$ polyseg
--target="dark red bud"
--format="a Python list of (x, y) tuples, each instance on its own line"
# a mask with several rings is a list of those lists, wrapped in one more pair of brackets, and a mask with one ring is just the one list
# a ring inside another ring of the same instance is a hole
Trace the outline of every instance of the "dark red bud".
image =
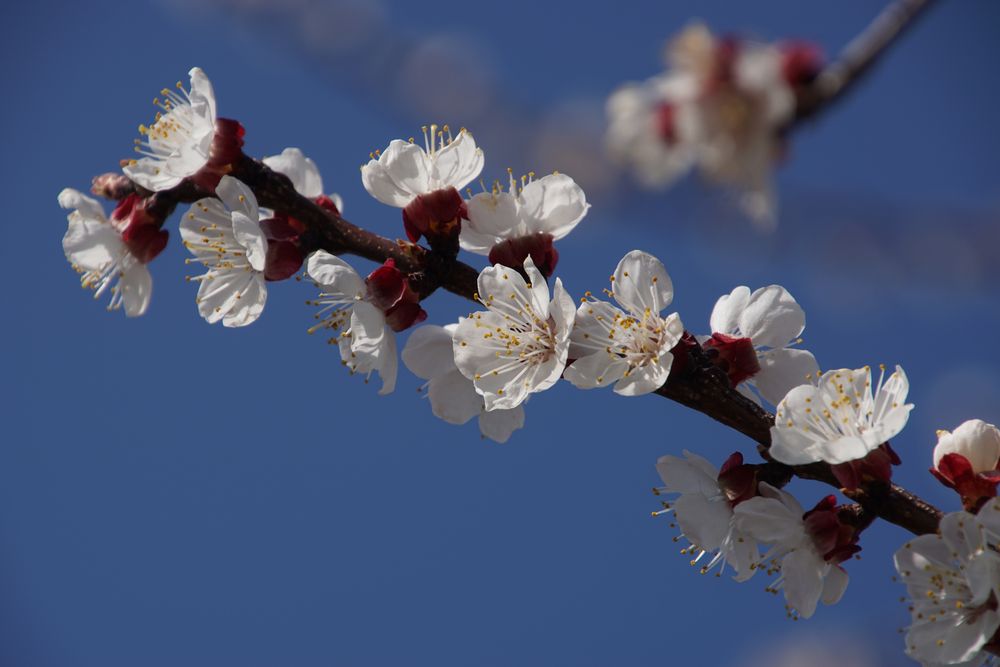
[(719, 333), (714, 333), (709, 340), (705, 341), (702, 345), (711, 361), (726, 373), (732, 386), (735, 387), (760, 371), (760, 367), (756, 352), (750, 338), (738, 338)]
[(864, 483), (874, 482), (887, 483), (891, 481), (892, 473), (892, 467), (900, 464), (901, 460), (888, 443), (884, 443), (863, 458), (831, 466), (832, 471), (843, 489), (856, 489)]
[(734, 507), (740, 503), (757, 495), (757, 466), (743, 463), (743, 455), (737, 451), (729, 457), (721, 467), (718, 477), (719, 486), (724, 492), (731, 507)]
[(976, 474), (967, 458), (957, 453), (950, 453), (944, 455), (938, 463), (937, 468), (931, 468), (930, 472), (946, 486), (955, 490), (961, 497), (964, 508), (970, 512), (976, 513), (987, 500), (997, 496), (997, 487), (1000, 482), (1000, 472), (994, 470)]
[(112, 212), (110, 220), (112, 225), (120, 234), (130, 253), (142, 263), (149, 263), (165, 248), (169, 235), (167, 231), (160, 229), (164, 220), (151, 214), (148, 207), (151, 201), (133, 193), (125, 197)]
[(782, 45), (782, 69), (783, 77), (788, 84), (794, 87), (803, 86), (813, 81), (822, 69), (823, 63), (822, 51), (816, 44), (804, 42), (792, 42)]
[(293, 218), (282, 214), (277, 214), (275, 217), (266, 219), (260, 221), (260, 227), (265, 236), (268, 240), (287, 241), (296, 240), (303, 230), (303, 225)]
[(672, 377), (674, 380), (685, 376), (692, 370), (693, 366), (691, 356), (692, 350), (700, 347), (695, 336), (685, 330), (680, 340), (671, 350), (673, 360), (670, 371), (668, 383)]
[(402, 213), (405, 231), (410, 241), (415, 243), (424, 235), (433, 248), (437, 245), (453, 246), (457, 255), (457, 241), (461, 226), (461, 220), (468, 216), (465, 204), (461, 196), (455, 188), (449, 187), (418, 196), (405, 207)]
[(191, 178), (198, 187), (210, 191), (214, 191), (222, 177), (233, 172), (238, 162), (242, 159), (245, 131), (242, 125), (236, 120), (224, 118), (217, 118), (208, 160), (205, 166), (195, 174)]
[(523, 265), (529, 255), (538, 270), (547, 278), (551, 276), (558, 262), (559, 256), (558, 252), (554, 246), (554, 240), (551, 234), (545, 233), (538, 233), (527, 236), (518, 237), (500, 242), (492, 247), (489, 254), (489, 261), (493, 264), (501, 264), (519, 271), (523, 271)]
[(676, 121), (676, 108), (673, 104), (667, 103), (663, 103), (659, 105), (656, 114), (656, 127), (658, 136), (666, 143), (671, 144), (677, 142)]
[(266, 281), (277, 281), (289, 278), (297, 273), (301, 267), (304, 258), (298, 244), (292, 241), (268, 240), (264, 273)]
[(859, 534), (855, 527), (842, 521), (836, 503), (836, 496), (828, 495), (821, 500), (813, 509), (806, 512), (803, 516), (806, 531), (811, 538), (816, 548), (828, 562), (836, 564), (845, 561), (862, 549), (857, 543)]
[(383, 266), (377, 268), (367, 277), (368, 299), (371, 303), (385, 312), (395, 305), (402, 297), (407, 287), (405, 275), (395, 267), (395, 261), (391, 258), (386, 260)]
[(335, 214), (339, 217), (341, 213), (333, 200), (325, 195), (321, 195), (314, 199), (315, 203), (322, 208)]

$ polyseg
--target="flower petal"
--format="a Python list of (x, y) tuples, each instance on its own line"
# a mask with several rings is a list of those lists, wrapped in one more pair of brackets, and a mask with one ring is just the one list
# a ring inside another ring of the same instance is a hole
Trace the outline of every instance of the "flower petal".
[(481, 412), (479, 419), (479, 427), (482, 435), (498, 443), (505, 443), (510, 437), (514, 431), (523, 427), (525, 422), (525, 414), (523, 405), (519, 405), (512, 409), (487, 411)]
[(151, 299), (152, 289), (152, 278), (148, 267), (134, 259), (127, 268), (125, 268), (119, 282), (119, 287), (122, 291), (122, 299), (125, 312), (127, 317), (137, 317), (143, 315), (147, 310)]
[(765, 400), (776, 406), (794, 387), (804, 384), (818, 372), (819, 368), (814, 356), (809, 351), (793, 348), (779, 348), (758, 354), (758, 359), (761, 369), (751, 380)]
[(589, 389), (609, 386), (618, 381), (628, 368), (628, 363), (619, 355), (601, 350), (577, 359), (564, 370), (564, 377), (576, 387), (582, 389)]
[(514, 196), (506, 192), (485, 192), (475, 195), (467, 201), (468, 220), (462, 226), (459, 239), (461, 247), (467, 251), (487, 256), (492, 246), (504, 239), (524, 234), (526, 230), (520, 229), (516, 200)]
[(323, 250), (316, 250), (309, 258), (307, 262), (307, 274), (322, 287), (323, 291), (345, 303), (353, 302), (362, 299), (365, 294), (365, 283), (358, 273), (344, 260)]
[(658, 314), (671, 303), (673, 295), (672, 282), (663, 265), (656, 257), (638, 250), (634, 250), (625, 255), (619, 263), (615, 271), (613, 291), (616, 300), (636, 317), (641, 317), (647, 308), (652, 314)]
[(815, 552), (808, 548), (800, 548), (789, 553), (782, 559), (781, 566), (785, 599), (799, 614), (803, 618), (811, 617), (824, 590), (823, 570), (826, 566), (825, 562)]
[(478, 177), (484, 165), (484, 158), (483, 151), (477, 147), (474, 138), (467, 130), (462, 129), (454, 140), (446, 146), (435, 153), (433, 159), (433, 178), (437, 188), (453, 187), (459, 191)]
[(263, 158), (263, 162), (273, 170), (286, 176), (290, 179), (295, 190), (300, 194), (312, 200), (324, 194), (321, 175), (314, 161), (304, 155), (300, 148), (288, 147), (283, 150), (281, 154)]
[(429, 380), (436, 378), (457, 370), (454, 361), (453, 341), (452, 333), (443, 327), (432, 325), (426, 325), (418, 328), (411, 333), (402, 352), (402, 360), (409, 370), (422, 379)]
[(248, 262), (255, 271), (263, 271), (265, 266), (267, 253), (267, 243), (259, 223), (255, 218), (251, 218), (240, 211), (233, 211), (232, 216), (232, 226), (235, 239), (245, 250), (245, 254)]
[(730, 294), (721, 296), (717, 301), (710, 317), (710, 328), (713, 333), (723, 333), (729, 335), (746, 336), (740, 329), (740, 318), (749, 301), (750, 295), (750, 289), (745, 286), (738, 286)]
[(483, 399), (477, 392), (472, 382), (466, 378), (457, 369), (437, 376), (430, 380), (428, 388), (428, 396), (431, 403), (433, 414), (448, 423), (457, 425), (464, 424), (483, 411)]
[(805, 313), (789, 292), (779, 285), (772, 285), (754, 291), (750, 296), (748, 302), (739, 317), (739, 327), (743, 335), (751, 338), (755, 347), (765, 347), (776, 348), (783, 347), (800, 335), (805, 325)]
[(589, 209), (584, 192), (570, 177), (563, 174), (550, 174), (525, 186), (520, 195), (520, 215), (529, 233), (536, 232), (551, 234), (556, 241), (564, 237), (583, 219)]

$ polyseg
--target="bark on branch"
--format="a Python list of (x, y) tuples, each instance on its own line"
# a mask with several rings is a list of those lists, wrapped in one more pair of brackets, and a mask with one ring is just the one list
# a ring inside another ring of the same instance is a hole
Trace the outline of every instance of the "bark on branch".
[[(288, 178), (272, 170), (261, 162), (245, 157), (235, 167), (232, 175), (244, 182), (253, 190), (261, 206), (284, 212), (302, 222), (308, 229), (303, 239), (308, 250), (323, 249), (334, 254), (352, 254), (380, 263), (390, 258), (394, 259), (398, 268), (411, 276), (411, 281), (423, 299), (440, 287), (474, 302), (479, 272), (473, 267), (409, 242), (389, 239), (360, 228), (296, 192)], [(740, 432), (756, 442), (776, 478), (792, 475), (840, 487), (828, 464), (788, 467), (769, 458), (770, 432), (775, 417), (731, 387), (725, 374), (711, 363), (696, 343), (689, 351), (691, 357), (683, 372), (674, 373), (656, 393), (701, 413)], [(917, 534), (934, 532), (942, 515), (940, 511), (899, 486), (873, 484), (843, 493), (868, 512)], [(172, 190), (157, 193), (139, 192), (152, 198), (152, 205), (158, 207), (164, 218), (180, 203), (190, 203), (211, 195), (186, 182)]]

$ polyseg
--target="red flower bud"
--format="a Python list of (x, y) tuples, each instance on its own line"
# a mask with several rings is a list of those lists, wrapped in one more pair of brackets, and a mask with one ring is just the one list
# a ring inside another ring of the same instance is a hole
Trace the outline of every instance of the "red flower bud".
[(827, 495), (812, 509), (802, 515), (806, 530), (817, 549), (828, 562), (838, 564), (846, 560), (862, 549), (857, 543), (859, 535), (855, 527), (842, 521), (836, 503), (836, 497), (832, 495)]
[(946, 486), (955, 490), (960, 494), (964, 508), (969, 512), (976, 513), (988, 499), (996, 497), (998, 484), (1000, 484), (1000, 471), (995, 470), (975, 473), (970, 462), (966, 457), (956, 453), (948, 453), (941, 457), (936, 468), (931, 468), (930, 472)]
[(163, 223), (162, 219), (151, 214), (149, 210), (150, 200), (142, 198), (138, 194), (132, 193), (124, 198), (112, 212), (110, 220), (112, 225), (120, 234), (130, 253), (143, 264), (153, 260), (166, 246), (169, 235), (168, 231), (160, 228)]
[(401, 331), (425, 320), (428, 315), (420, 305), (419, 296), (409, 286), (406, 276), (395, 267), (395, 261), (390, 258), (385, 261), (384, 265), (374, 270), (367, 278), (368, 300), (385, 314), (387, 324), (395, 331)]
[(714, 333), (709, 340), (705, 341), (702, 345), (712, 362), (726, 373), (732, 386), (735, 387), (760, 371), (760, 367), (756, 352), (750, 338), (737, 338), (719, 333)]
[(551, 276), (558, 262), (559, 255), (554, 246), (553, 235), (546, 233), (537, 233), (531, 235), (508, 239), (493, 246), (490, 251), (488, 259), (493, 264), (501, 264), (519, 271), (523, 270), (524, 263), (529, 255), (539, 271), (547, 278)]
[(234, 171), (237, 164), (243, 157), (243, 150), (245, 130), (239, 122), (233, 119), (217, 118), (214, 134), (207, 163), (195, 174), (191, 178), (198, 187), (213, 193), (223, 175), (227, 175)]
[(415, 243), (423, 236), (427, 238), (432, 247), (452, 251), (457, 254), (461, 220), (468, 215), (465, 203), (455, 187), (449, 187), (418, 196), (403, 209), (402, 215), (406, 234), (410, 241)]
[(901, 460), (888, 443), (884, 443), (863, 458), (831, 466), (832, 471), (842, 487), (848, 489), (856, 489), (864, 483), (873, 482), (887, 483), (891, 481), (892, 473), (892, 467), (900, 464)]

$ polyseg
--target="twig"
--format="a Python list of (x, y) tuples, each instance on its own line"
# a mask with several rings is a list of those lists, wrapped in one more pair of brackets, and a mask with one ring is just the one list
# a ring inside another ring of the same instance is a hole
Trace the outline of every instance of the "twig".
[(797, 125), (801, 121), (815, 116), (843, 97), (870, 69), (886, 50), (908, 28), (912, 26), (917, 18), (933, 5), (936, 0), (896, 0), (881, 12), (865, 30), (848, 44), (835, 59), (822, 70), (813, 82), (801, 90), (798, 97), (796, 115), (793, 125)]

